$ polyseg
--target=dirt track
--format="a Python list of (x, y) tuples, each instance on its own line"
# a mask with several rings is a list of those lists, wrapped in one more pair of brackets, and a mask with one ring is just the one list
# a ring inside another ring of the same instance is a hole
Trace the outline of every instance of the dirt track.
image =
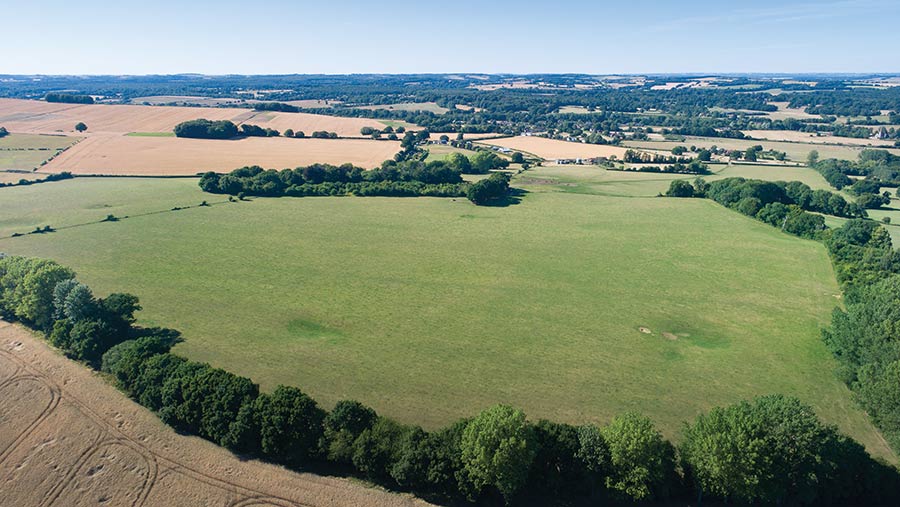
[(0, 504), (11, 506), (89, 505), (120, 506), (225, 506), (229, 507), (358, 506), (424, 506), (429, 504), (408, 496), (388, 493), (340, 479), (297, 473), (256, 461), (242, 461), (223, 449), (201, 439), (177, 435), (150, 412), (125, 397), (88, 369), (59, 355), (25, 329), (0, 320)]

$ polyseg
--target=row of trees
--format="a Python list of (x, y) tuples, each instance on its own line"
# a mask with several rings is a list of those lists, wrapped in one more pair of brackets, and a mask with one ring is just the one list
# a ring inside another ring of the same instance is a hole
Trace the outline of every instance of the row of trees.
[(94, 99), (89, 95), (78, 94), (60, 93), (53, 92), (51, 93), (47, 93), (44, 98), (46, 102), (61, 103), (90, 104), (94, 104)]
[(900, 317), (900, 253), (893, 248), (890, 236), (883, 227), (872, 221), (855, 220), (849, 222), (826, 237), (825, 241), (834, 264), (837, 277), (844, 290), (846, 304), (844, 309), (838, 308), (833, 311), (831, 328), (823, 331), (823, 339), (839, 363), (838, 376), (850, 387), (858, 401), (894, 449), (900, 449), (900, 330), (897, 326)]
[(719, 180), (709, 183), (699, 179), (692, 183), (682, 180), (676, 180), (671, 183), (666, 195), (673, 197), (708, 197), (723, 205), (781, 228), (786, 231), (805, 237), (814, 237), (819, 231), (824, 230), (824, 217), (805, 212), (813, 212), (848, 218), (859, 218), (866, 217), (866, 212), (859, 204), (847, 201), (840, 195), (824, 190), (813, 190), (808, 186), (800, 182), (773, 182), (735, 177)]
[(628, 149), (623, 156), (623, 161), (627, 163), (642, 163), (665, 164), (674, 164), (678, 163), (685, 164), (689, 163), (693, 161), (692, 157), (680, 157), (687, 150), (683, 147), (679, 146), (673, 149), (673, 156), (668, 156), (657, 153), (652, 153)]
[(380, 168), (368, 170), (348, 164), (337, 166), (319, 164), (278, 171), (264, 169), (258, 166), (243, 167), (224, 175), (212, 172), (205, 173), (198, 182), (203, 191), (240, 196), (262, 196), (267, 197), (290, 196), (343, 196), (347, 195), (409, 197), (415, 196), (454, 197), (468, 196), (476, 204), (494, 203), (504, 198), (509, 192), (509, 177), (493, 175), (484, 182), (470, 185), (462, 180), (460, 166), (465, 165), (470, 170), (494, 163), (494, 158), (500, 159), (491, 153), (478, 153), (471, 160), (463, 155), (457, 154), (446, 161), (425, 162), (413, 159), (397, 162), (392, 160), (384, 162)]
[(664, 166), (636, 166), (630, 167), (622, 166), (618, 166), (611, 164), (607, 166), (607, 170), (622, 171), (633, 171), (638, 172), (661, 173), (705, 175), (711, 173), (708, 165), (698, 160), (692, 160), (686, 164), (679, 162)]
[(6, 183), (0, 182), (0, 188), (4, 187), (19, 186), (26, 186), (30, 185), (63, 180), (70, 179), (74, 177), (72, 173), (65, 171), (59, 173), (49, 174), (41, 179), (21, 179), (17, 182), (8, 182)]
[[(120, 293), (97, 299), (67, 268), (46, 260), (9, 257), (0, 260), (0, 310), (5, 318), (14, 318), (50, 333), (51, 341), (60, 327), (85, 328), (68, 335), (81, 341), (78, 348), (62, 345), (75, 358), (78, 350), (90, 351), (85, 360), (105, 349), (99, 364), (129, 396), (157, 413), (162, 420), (184, 433), (198, 435), (246, 456), (255, 456), (299, 470), (316, 470), (323, 466), (354, 474), (385, 486), (435, 499), (476, 501), (500, 498), (508, 504), (543, 499), (544, 503), (564, 504), (583, 501), (660, 500), (700, 496), (728, 501), (807, 505), (861, 503), (884, 506), (900, 500), (897, 470), (871, 459), (862, 447), (818, 420), (811, 408), (790, 397), (768, 396), (709, 412), (685, 427), (679, 448), (667, 441), (647, 418), (635, 413), (623, 414), (602, 427), (591, 424), (576, 426), (543, 420), (530, 422), (521, 410), (500, 404), (434, 432), (390, 420), (358, 401), (344, 400), (327, 411), (299, 388), (282, 386), (263, 394), (252, 380), (169, 353), (178, 333), (163, 329), (139, 330), (133, 324), (138, 298)], [(126, 339), (110, 347), (109, 333), (94, 329), (106, 326), (116, 329), (115, 335)]]
[[(806, 163), (821, 173), (830, 184), (838, 190), (855, 182), (850, 176), (862, 176), (869, 180), (876, 182), (881, 186), (896, 187), (900, 186), (900, 156), (895, 155), (886, 150), (865, 149), (861, 152), (857, 161), (833, 159), (819, 160), (819, 156), (817, 151), (810, 152)], [(873, 193), (877, 193), (876, 189)]]

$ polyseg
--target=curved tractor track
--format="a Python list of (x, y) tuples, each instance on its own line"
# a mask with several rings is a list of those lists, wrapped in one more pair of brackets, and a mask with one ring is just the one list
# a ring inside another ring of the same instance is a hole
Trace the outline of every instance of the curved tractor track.
[(256, 461), (245, 461), (202, 439), (177, 435), (147, 410), (132, 402), (89, 370), (60, 356), (25, 328), (0, 321), (0, 497), (5, 505), (46, 507), (102, 505), (112, 507), (176, 506), (271, 507), (368, 506), (426, 506), (426, 502), (407, 496), (388, 493), (340, 479), (297, 473)]

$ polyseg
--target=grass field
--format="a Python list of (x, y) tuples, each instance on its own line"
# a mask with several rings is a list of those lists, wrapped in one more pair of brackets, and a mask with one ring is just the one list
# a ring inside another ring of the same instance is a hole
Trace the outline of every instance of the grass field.
[[(819, 339), (819, 328), (827, 323), (838, 289), (823, 245), (792, 237), (705, 200), (630, 198), (534, 191), (519, 204), (506, 208), (476, 208), (463, 199), (328, 198), (264, 199), (141, 216), (0, 241), (0, 251), (53, 258), (72, 267), (100, 293), (122, 289), (142, 296), (141, 323), (176, 327), (186, 334), (177, 352), (253, 378), (269, 389), (280, 382), (300, 386), (328, 406), (342, 398), (357, 398), (398, 419), (433, 427), (500, 401), (520, 406), (531, 416), (574, 422), (605, 420), (630, 408), (651, 415), (670, 437), (676, 435), (682, 421), (710, 408), (762, 393), (779, 392), (798, 396), (879, 455), (892, 456), (833, 372), (833, 360)], [(69, 225), (185, 205), (221, 197), (200, 193), (193, 180), (79, 179), (0, 191), (0, 227), (7, 231), (46, 224)]]
[(448, 158), (451, 153), (460, 153), (470, 157), (474, 155), (474, 151), (455, 147), (448, 145), (428, 145), (427, 150), (429, 153), (426, 159), (428, 162), (436, 160), (444, 160)]
[(818, 151), (821, 159), (834, 158), (852, 160), (856, 160), (863, 147), (816, 144), (792, 142), (761, 140), (745, 140), (721, 138), (687, 136), (685, 141), (627, 141), (623, 144), (629, 147), (671, 151), (676, 146), (696, 146), (700, 148), (707, 148), (714, 146), (731, 150), (746, 150), (749, 146), (761, 145), (767, 150), (771, 149), (785, 152), (789, 160), (798, 162), (805, 163), (808, 153), (813, 150)]
[(73, 137), (29, 134), (10, 134), (0, 138), (0, 170), (31, 170), (38, 167), (45, 161), (64, 149), (72, 145), (78, 138)]
[[(611, 171), (596, 166), (578, 165), (546, 165), (532, 168), (520, 177), (517, 182), (533, 191), (552, 191), (621, 197), (652, 197), (667, 190), (674, 179), (694, 180), (697, 176), (688, 175)], [(733, 165), (713, 164), (709, 167), (714, 174), (703, 176), (704, 180), (711, 181), (732, 177), (740, 177), (773, 181), (800, 181), (815, 189), (823, 189), (830, 190), (831, 188), (818, 172), (806, 167), (770, 166), (737, 164)]]

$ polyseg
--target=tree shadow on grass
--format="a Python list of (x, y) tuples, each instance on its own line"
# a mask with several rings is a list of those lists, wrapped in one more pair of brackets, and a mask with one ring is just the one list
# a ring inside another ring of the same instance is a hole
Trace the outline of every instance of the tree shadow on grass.
[(480, 205), (487, 207), (506, 207), (519, 204), (527, 193), (530, 193), (526, 190), (517, 188), (510, 188), (508, 194), (503, 198)]

